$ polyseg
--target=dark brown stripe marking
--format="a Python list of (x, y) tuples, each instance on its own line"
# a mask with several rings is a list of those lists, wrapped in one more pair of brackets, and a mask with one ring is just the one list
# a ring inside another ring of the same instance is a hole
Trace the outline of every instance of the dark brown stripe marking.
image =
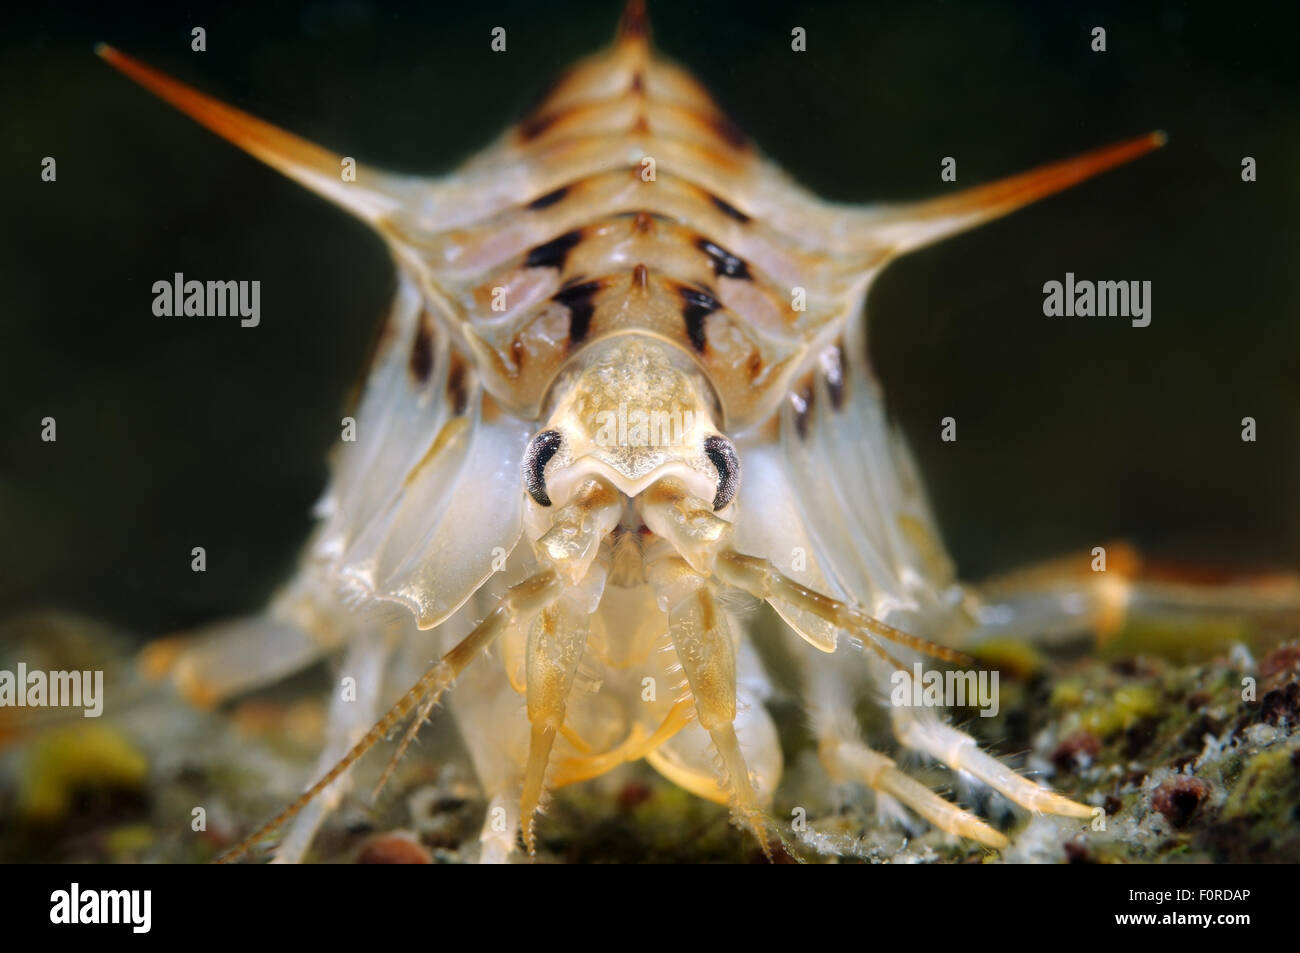
[(703, 353), (707, 343), (705, 320), (709, 314), (720, 309), (721, 305), (711, 294), (694, 288), (682, 287), (680, 290), (684, 301), (683, 316), (688, 336), (694, 348)]
[(570, 187), (566, 185), (558, 188), (539, 197), (527, 205), (527, 209), (531, 211), (538, 211), (549, 207), (564, 199), (568, 193)]
[(594, 295), (601, 287), (600, 281), (590, 281), (584, 283), (570, 286), (562, 289), (553, 296), (553, 300), (567, 308), (570, 313), (569, 339), (571, 344), (578, 344), (586, 337), (594, 310)]
[(560, 113), (531, 115), (519, 125), (519, 134), (525, 142), (535, 139), (541, 135), (557, 121), (562, 117)]
[(722, 199), (710, 193), (709, 198), (718, 209), (731, 218), (743, 224), (747, 224), (751, 221), (750, 217)]
[(451, 350), (448, 374), (445, 394), (454, 416), (459, 416), (464, 413), (468, 406), (469, 365), (458, 351)]
[(725, 249), (705, 238), (701, 237), (696, 243), (696, 247), (703, 251), (710, 259), (715, 275), (720, 277), (725, 276), (745, 280), (750, 280), (751, 276), (744, 261)]
[(580, 229), (563, 234), (541, 245), (534, 247), (528, 254), (524, 263), (524, 268), (553, 268), (562, 271), (569, 251), (581, 241), (582, 235)]
[(748, 138), (735, 123), (730, 120), (725, 114), (716, 113), (705, 117), (705, 122), (725, 141), (735, 149), (740, 150), (748, 149), (750, 143)]
[(634, 269), (633, 274), (633, 286), (640, 291), (645, 291), (648, 287), (648, 270), (644, 264), (637, 264)]
[(416, 334), (412, 345), (408, 368), (417, 386), (426, 384), (432, 372), (434, 358), (433, 354), (434, 334), (432, 323), (427, 310), (422, 310), (419, 316)]

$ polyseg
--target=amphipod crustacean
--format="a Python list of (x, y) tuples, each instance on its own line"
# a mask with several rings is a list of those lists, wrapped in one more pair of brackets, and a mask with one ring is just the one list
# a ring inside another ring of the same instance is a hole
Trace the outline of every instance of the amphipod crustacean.
[[(390, 246), (400, 284), (356, 418), (356, 441), (341, 445), (302, 568), (261, 617), (219, 627), (175, 649), (168, 670), (187, 694), (212, 701), (264, 684), (338, 651), (359, 689), (356, 703), (334, 705), (318, 783), (231, 854), (238, 855), (290, 821), (278, 859), (300, 859), (359, 757), (408, 719), (398, 757), (446, 691), (490, 806), (481, 837), (485, 861), (535, 849), (534, 819), (545, 792), (641, 758), (690, 792), (725, 803), (765, 848), (783, 832), (766, 812), (783, 767), (776, 731), (763, 702), (769, 682), (730, 598), (738, 591), (775, 609), (802, 670), (803, 698), (828, 776), (858, 782), (942, 829), (999, 848), (1005, 835), (912, 778), (864, 740), (853, 706), (863, 690), (884, 694), (924, 656), (961, 663), (956, 641), (969, 622), (970, 593), (955, 581), (905, 447), (888, 422), (868, 361), (862, 303), (873, 278), (896, 257), (1007, 213), (1155, 149), (1163, 138), (1154, 133), (930, 202), (869, 208), (826, 203), (804, 192), (752, 148), (688, 74), (652, 54), (642, 2), (631, 0), (612, 48), (574, 67), (531, 115), (453, 175), (433, 180), (360, 169), (345, 177), (341, 158), (207, 97), (106, 46), (99, 53), (116, 68), (243, 149), (368, 222)], [(926, 706), (890, 705), (889, 718), (898, 746), (926, 755), (1032, 811), (1085, 818), (1094, 812), (1018, 775)], [(414, 686), (393, 684), (399, 661), (440, 656)]]

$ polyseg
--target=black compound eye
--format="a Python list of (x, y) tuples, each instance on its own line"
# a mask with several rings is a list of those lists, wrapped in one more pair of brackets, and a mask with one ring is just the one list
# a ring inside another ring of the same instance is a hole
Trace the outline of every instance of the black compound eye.
[(704, 451), (718, 471), (717, 491), (713, 503), (714, 512), (730, 504), (738, 488), (740, 475), (740, 464), (733, 444), (722, 435), (712, 435), (704, 440)]
[(559, 431), (550, 430), (539, 433), (532, 438), (526, 450), (522, 466), (522, 471), (526, 489), (530, 496), (541, 506), (548, 507), (553, 505), (545, 486), (544, 470), (547, 463), (561, 446), (562, 436)]

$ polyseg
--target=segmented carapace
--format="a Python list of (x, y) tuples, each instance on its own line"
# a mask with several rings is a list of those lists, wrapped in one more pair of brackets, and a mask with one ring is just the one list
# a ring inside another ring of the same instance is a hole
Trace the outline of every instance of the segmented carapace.
[[(356, 441), (340, 444), (318, 529), (298, 573), (262, 617), (224, 626), (168, 652), (167, 666), (186, 693), (210, 702), (270, 681), (337, 650), (358, 686), (358, 701), (333, 705), (322, 779), (235, 853), (293, 819), (279, 858), (301, 858), (357, 758), (409, 718), (402, 750), (446, 690), (490, 805), (482, 836), (483, 859), (510, 857), (520, 832), (530, 852), (542, 793), (642, 758), (692, 793), (725, 802), (765, 847), (782, 831), (765, 813), (783, 769), (777, 734), (764, 704), (769, 681), (727, 594), (737, 590), (772, 606), (792, 638), (821, 759), (831, 779), (856, 780), (948, 831), (999, 847), (1005, 835), (910, 777), (862, 739), (853, 704), (921, 655), (963, 658), (929, 640), (953, 641), (969, 623), (970, 592), (956, 583), (904, 445), (889, 424), (868, 362), (863, 300), (873, 278), (895, 257), (996, 217), (1159, 146), (1157, 133), (932, 201), (898, 206), (843, 206), (816, 200), (763, 158), (688, 74), (652, 53), (642, 3), (631, 0), (612, 49), (574, 67), (527, 118), (453, 175), (439, 179), (393, 176), (362, 167), (349, 180), (342, 158), (221, 104), (107, 47), (100, 53), (118, 69), (222, 136), (369, 223), (390, 245), (400, 284), (356, 417)], [(1017, 775), (930, 709), (896, 705), (888, 712), (897, 740), (1032, 810), (1084, 818), (1094, 812)], [(434, 654), (442, 657), (380, 718), (399, 661)], [(369, 611), (384, 602), (409, 609), (396, 616)]]

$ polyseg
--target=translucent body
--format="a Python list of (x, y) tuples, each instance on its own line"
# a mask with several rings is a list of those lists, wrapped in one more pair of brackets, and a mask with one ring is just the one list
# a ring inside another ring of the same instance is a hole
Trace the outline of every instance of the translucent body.
[[(337, 157), (190, 90), (113, 51), (102, 51), (117, 66), (208, 126), (367, 220), (391, 245), (400, 289), (357, 413), (357, 442), (342, 446), (301, 571), (260, 621), (254, 672), (247, 630), (185, 647), (173, 669), (189, 693), (208, 702), (346, 646), (350, 664), (393, 674), (368, 680), (362, 703), (335, 713), (318, 783), (253, 839), (296, 817), (280, 859), (300, 858), (329, 804), (342, 795), (351, 764), (407, 718), (415, 731), (446, 692), (490, 804), (482, 835), (484, 860), (509, 858), (520, 832), (529, 851), (544, 792), (643, 758), (678, 785), (721, 802), (764, 844), (781, 833), (764, 815), (782, 770), (776, 731), (762, 703), (770, 687), (756, 655), (722, 597), (743, 592), (780, 615), (803, 674), (806, 709), (830, 777), (858, 781), (949, 831), (999, 846), (1004, 835), (920, 785), (863, 742), (852, 710), (861, 690), (878, 691), (917, 653), (960, 660), (929, 640), (952, 641), (969, 625), (970, 595), (956, 582), (905, 447), (889, 425), (868, 360), (862, 304), (871, 280), (893, 257), (994, 217), (1154, 148), (1162, 139), (1152, 135), (936, 201), (898, 208), (831, 206), (800, 190), (737, 134), (694, 80), (650, 53), (643, 9), (631, 3), (613, 49), (576, 67), (528, 118), (454, 176), (430, 181), (361, 170), (354, 184), (339, 181)], [(929, 710), (892, 708), (895, 739), (1033, 809), (1080, 817), (1092, 812), (1018, 777)], [(401, 663), (442, 656), (405, 692)], [(374, 614), (383, 603), (403, 607), (400, 619)]]

